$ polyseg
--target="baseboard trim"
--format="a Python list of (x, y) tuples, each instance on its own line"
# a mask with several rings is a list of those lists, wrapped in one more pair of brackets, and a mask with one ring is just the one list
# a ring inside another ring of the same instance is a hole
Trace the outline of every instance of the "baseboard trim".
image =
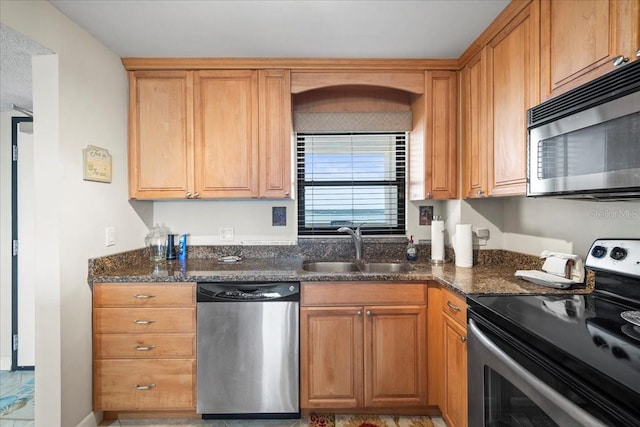
[(92, 412), (87, 415), (80, 423), (78, 423), (76, 427), (97, 427), (100, 423), (102, 420), (102, 414), (101, 410), (96, 412)]

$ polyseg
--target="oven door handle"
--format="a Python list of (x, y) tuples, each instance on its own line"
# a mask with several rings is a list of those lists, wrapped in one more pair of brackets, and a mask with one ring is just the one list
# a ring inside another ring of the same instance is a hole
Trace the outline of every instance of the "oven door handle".
[[(572, 426), (606, 427), (606, 425), (546, 384), (510, 357), (483, 333), (473, 319), (468, 320), (470, 343), (475, 338), (479, 343), (500, 366), (488, 366), (501, 375), (529, 397), (535, 403), (551, 418), (559, 425)], [(470, 357), (474, 356), (470, 353)]]

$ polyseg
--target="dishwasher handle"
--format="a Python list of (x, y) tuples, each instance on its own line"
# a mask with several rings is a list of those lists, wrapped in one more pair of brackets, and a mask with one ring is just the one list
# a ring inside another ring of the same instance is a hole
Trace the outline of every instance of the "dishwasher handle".
[(240, 282), (236, 283), (228, 282), (223, 283), (217, 282), (203, 282), (197, 284), (197, 302), (235, 302), (239, 303), (244, 302), (281, 301), (300, 301), (300, 286), (299, 282), (278, 282), (272, 283), (264, 282), (256, 283)]

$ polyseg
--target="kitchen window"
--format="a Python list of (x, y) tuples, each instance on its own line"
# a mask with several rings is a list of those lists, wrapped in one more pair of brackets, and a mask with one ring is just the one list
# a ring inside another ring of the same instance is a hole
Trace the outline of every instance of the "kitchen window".
[(298, 235), (339, 235), (337, 228), (344, 226), (354, 227), (362, 224), (362, 234), (405, 234), (405, 204), (406, 146), (407, 134), (403, 132), (387, 133), (343, 133), (339, 134), (317, 133), (297, 133)]

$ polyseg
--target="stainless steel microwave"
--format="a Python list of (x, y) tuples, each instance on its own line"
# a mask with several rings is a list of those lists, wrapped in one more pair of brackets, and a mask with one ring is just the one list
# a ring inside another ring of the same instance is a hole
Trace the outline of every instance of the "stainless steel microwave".
[(553, 196), (566, 198), (609, 199), (640, 198), (640, 59), (595, 80), (545, 102), (528, 110), (528, 147), (527, 196)]

